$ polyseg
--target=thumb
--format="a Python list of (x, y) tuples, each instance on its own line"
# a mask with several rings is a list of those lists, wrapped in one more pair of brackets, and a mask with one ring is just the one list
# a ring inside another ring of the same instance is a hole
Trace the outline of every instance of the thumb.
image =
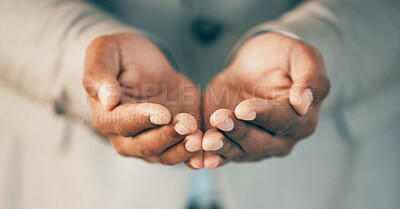
[(303, 115), (307, 114), (314, 100), (314, 97), (311, 89), (293, 85), (291, 89), (290, 90), (289, 99), (290, 103), (295, 110), (298, 114)]
[(105, 110), (110, 110), (119, 104), (120, 100), (121, 90), (120, 84), (117, 79), (120, 69), (118, 44), (109, 37), (99, 37), (94, 40), (87, 49), (85, 60), (85, 70), (82, 81), (87, 93), (93, 99), (101, 104)]
[(111, 79), (107, 79), (103, 80), (98, 86), (98, 89), (97, 96), (101, 105), (102, 105), (105, 110), (110, 110), (112, 109), (119, 104), (121, 91), (120, 86), (117, 80), (115, 79), (109, 78)]
[(289, 99), (290, 103), (295, 110), (299, 115), (303, 115), (307, 114), (312, 106), (317, 106), (321, 104), (323, 99), (326, 97), (329, 92), (330, 87), (330, 83), (324, 71), (321, 72), (315, 71), (311, 73), (304, 74), (301, 76), (292, 76), (293, 80), (293, 84), (290, 90), (289, 95)]
[(307, 114), (310, 110), (312, 106), (316, 106), (320, 105), (322, 101), (327, 95), (329, 91), (330, 87), (330, 83), (326, 73), (322, 58), (318, 51), (313, 50), (314, 53), (303, 53), (302, 56), (294, 56), (297, 58), (291, 61), (291, 76), (293, 83), (289, 93), (289, 99), (292, 106), (299, 115), (303, 115)]
[(106, 110), (111, 110), (120, 103), (121, 88), (119, 82), (114, 77), (103, 72), (104, 73), (85, 73), (83, 77), (83, 85), (89, 97), (95, 101), (99, 102), (102, 107)]

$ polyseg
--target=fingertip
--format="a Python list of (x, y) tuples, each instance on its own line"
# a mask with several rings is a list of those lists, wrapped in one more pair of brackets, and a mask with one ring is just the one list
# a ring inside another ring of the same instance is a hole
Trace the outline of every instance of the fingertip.
[(188, 152), (196, 152), (202, 149), (202, 141), (203, 135), (201, 131), (199, 130), (198, 129), (195, 133), (187, 136), (186, 139), (185, 147)]
[(209, 152), (205, 152), (204, 155), (204, 167), (207, 168), (215, 168), (219, 166), (222, 159), (220, 155)]
[(172, 119), (171, 113), (170, 112), (167, 108), (162, 105), (156, 104), (144, 103), (141, 105), (152, 105), (153, 111), (149, 118), (150, 122), (156, 125), (166, 125), (170, 123)]
[(291, 89), (290, 95), (289, 96), (289, 100), (292, 106), (299, 115), (306, 115), (308, 112), (313, 102), (314, 98), (312, 91), (308, 88), (305, 89), (301, 91), (297, 89)]
[(223, 131), (229, 131), (233, 130), (234, 127), (234, 123), (232, 119), (229, 115), (230, 110), (226, 109), (218, 109), (220, 110), (216, 110), (211, 116), (210, 119), (210, 123), (212, 126), (217, 128)]
[(195, 168), (192, 164), (191, 166), (190, 160), (187, 161), (183, 164), (185, 164), (187, 168), (195, 170), (198, 170), (198, 168)]
[(221, 132), (214, 130), (209, 130), (204, 134), (202, 143), (202, 147), (204, 151), (216, 151), (222, 148), (224, 144), (222, 138), (223, 136)]
[(201, 152), (189, 160), (190, 165), (194, 168), (197, 169), (204, 168), (204, 161), (203, 156), (204, 158), (204, 154), (205, 153)]
[(241, 120), (251, 121), (255, 119), (257, 115), (256, 113), (252, 108), (250, 100), (247, 100), (243, 101), (237, 105), (234, 111), (235, 117)]
[(175, 116), (175, 117), (178, 122), (176, 123), (175, 128), (176, 132), (181, 135), (186, 135), (194, 133), (197, 131), (197, 122), (195, 118), (191, 114), (185, 113), (180, 113)]

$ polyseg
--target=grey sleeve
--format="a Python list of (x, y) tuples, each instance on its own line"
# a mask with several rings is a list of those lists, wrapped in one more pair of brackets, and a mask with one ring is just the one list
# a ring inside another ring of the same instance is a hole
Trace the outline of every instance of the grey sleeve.
[(0, 84), (24, 95), (28, 98), (39, 102), (43, 105), (53, 108), (60, 113), (65, 113), (79, 119), (84, 119), (89, 116), (89, 107), (86, 95), (81, 83), (86, 48), (95, 37), (118, 32), (131, 31), (132, 29), (123, 25), (92, 5), (81, 1), (27, 0), (17, 0), (9, 1), (1, 0), (0, 6)]
[(316, 0), (306, 2), (293, 10), (283, 15), (277, 20), (259, 25), (248, 32), (241, 40), (246, 40), (255, 34), (265, 31), (284, 31), (295, 34), (301, 39), (319, 49), (323, 56), (327, 71), (332, 84), (330, 94), (324, 103), (323, 111), (330, 111), (372, 96), (386, 88), (390, 88), (391, 84), (400, 80), (400, 1), (396, 0)]

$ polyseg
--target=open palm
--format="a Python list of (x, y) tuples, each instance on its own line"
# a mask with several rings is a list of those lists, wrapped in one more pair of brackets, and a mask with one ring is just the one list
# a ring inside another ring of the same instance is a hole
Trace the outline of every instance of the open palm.
[(205, 118), (206, 131), (203, 138), (203, 149), (206, 150), (204, 161), (206, 167), (216, 167), (230, 161), (253, 161), (272, 156), (282, 156), (287, 155), (298, 140), (311, 134), (315, 129), (321, 100), (328, 94), (329, 84), (321, 57), (317, 50), (301, 41), (277, 34), (261, 34), (246, 42), (238, 52), (230, 65), (217, 75), (211, 82), (203, 96), (203, 107)]

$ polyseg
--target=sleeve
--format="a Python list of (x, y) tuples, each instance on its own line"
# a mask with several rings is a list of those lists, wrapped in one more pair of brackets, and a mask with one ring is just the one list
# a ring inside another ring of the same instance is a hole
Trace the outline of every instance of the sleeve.
[(88, 100), (81, 82), (83, 73), (85, 51), (90, 42), (97, 36), (119, 32), (134, 31), (129, 27), (125, 26), (92, 5), (80, 1), (44, 0), (14, 0), (12, 1), (0, 1), (0, 84), (15, 90), (29, 98), (52, 108), (57, 112), (66, 114), (80, 120), (90, 119)]
[(331, 90), (328, 98), (324, 101), (323, 112), (330, 111), (369, 97), (388, 87), (394, 82), (398, 82), (400, 73), (400, 23), (400, 1), (394, 0), (316, 0), (306, 2), (293, 10), (284, 14), (275, 21), (264, 23), (250, 30), (242, 39), (239, 44), (250, 37), (263, 32), (272, 32), (277, 31), (281, 33), (294, 34), (307, 43), (319, 49), (324, 59), (328, 75), (331, 81)]

